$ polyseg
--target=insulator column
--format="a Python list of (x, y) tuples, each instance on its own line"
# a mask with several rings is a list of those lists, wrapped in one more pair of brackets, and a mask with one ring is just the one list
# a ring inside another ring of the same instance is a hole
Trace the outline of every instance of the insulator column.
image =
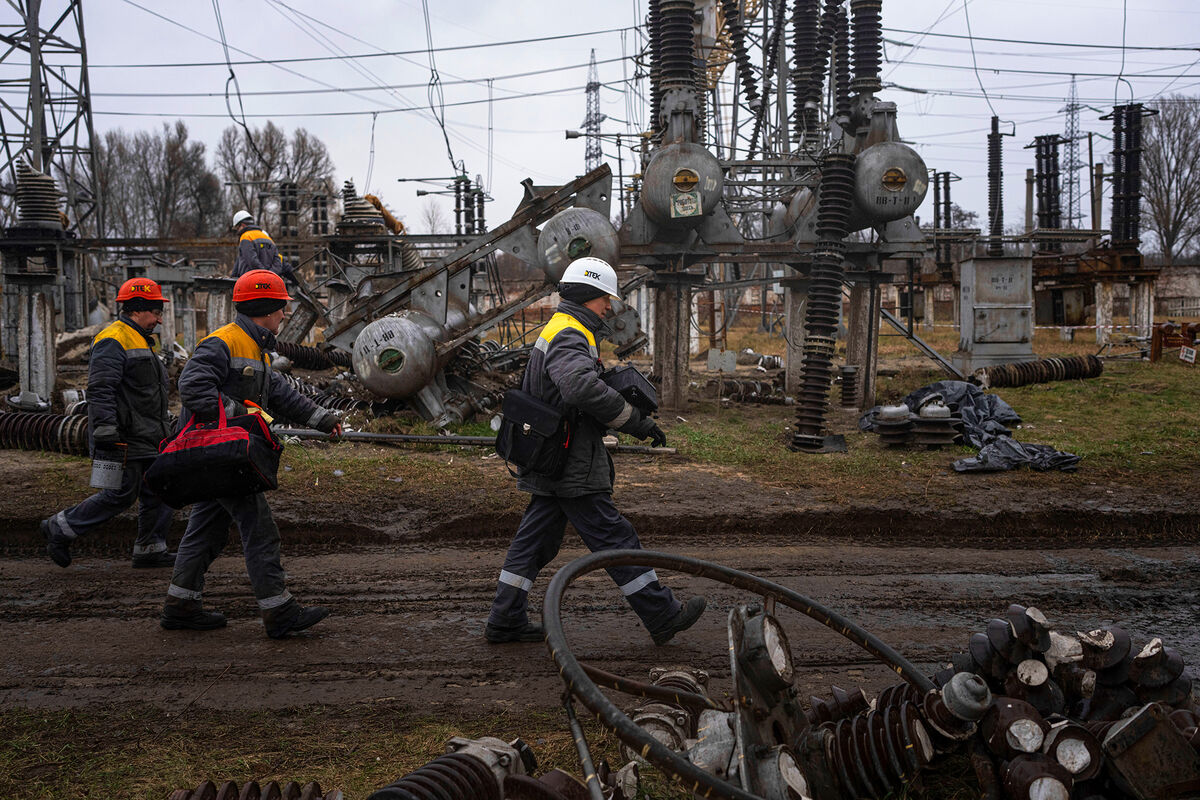
[(850, 90), (856, 94), (871, 94), (881, 91), (880, 68), (882, 61), (882, 0), (851, 0), (851, 13), (853, 17), (853, 43), (854, 77)]
[(988, 135), (988, 186), (989, 208), (989, 240), (987, 246), (987, 255), (995, 257), (1003, 256), (1003, 200), (1002, 143), (998, 117), (992, 116), (991, 121), (991, 131)]
[[(1061, 229), (1061, 190), (1058, 146), (1062, 141), (1057, 134), (1035, 137), (1035, 188), (1037, 204), (1037, 228), (1044, 230)], [(1062, 243), (1057, 241), (1040, 243), (1038, 250), (1048, 252), (1061, 251)]]
[(722, 0), (721, 5), (725, 17), (738, 75), (746, 102), (752, 108), (756, 108), (761, 101), (756, 79), (752, 70), (751, 59), (745, 44), (745, 31), (739, 7), (739, 0)]
[(794, 59), (791, 79), (793, 96), (795, 141), (799, 143), (805, 142), (805, 136), (816, 132), (819, 118), (817, 105), (809, 104), (812, 98), (809, 87), (815, 63), (818, 43), (818, 30), (820, 7), (820, 0), (795, 0), (793, 11), (793, 47)]
[(823, 431), (833, 370), (832, 363), (842, 295), (842, 264), (855, 180), (855, 158), (853, 154), (836, 153), (824, 157), (821, 168), (821, 179), (818, 192), (817, 232), (818, 240), (813, 256), (805, 320), (806, 336), (804, 345), (795, 432), (790, 447), (794, 450), (818, 452), (823, 446)]
[(661, 87), (663, 91), (670, 89), (694, 89), (696, 84), (696, 63), (694, 57), (694, 39), (693, 24), (694, 0), (659, 0), (659, 8), (661, 17), (660, 28)]
[(847, 118), (851, 112), (851, 90), (852, 86), (849, 19), (844, 9), (839, 8), (834, 18), (835, 26), (833, 44), (835, 103), (834, 113), (836, 117)]
[(1141, 162), (1142, 144), (1142, 120), (1144, 112), (1142, 103), (1114, 107), (1113, 118), (1113, 198), (1111, 228), (1111, 236), (1115, 245), (1136, 247), (1140, 242)]
[(662, 78), (661, 64), (662, 54), (662, 37), (660, 0), (649, 0), (647, 26), (649, 39), (650, 61), (649, 77), (650, 81), (650, 100), (651, 112), (649, 128), (652, 134), (657, 134), (661, 127), (660, 116), (661, 112)]

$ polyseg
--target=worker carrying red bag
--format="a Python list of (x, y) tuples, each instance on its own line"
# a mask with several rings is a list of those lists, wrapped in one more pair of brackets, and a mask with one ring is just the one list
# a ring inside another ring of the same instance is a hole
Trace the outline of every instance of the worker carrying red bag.
[[(238, 278), (233, 293), (237, 319), (201, 340), (179, 377), (182, 426), (194, 416), (199, 423), (216, 420), (220, 415), (219, 396), (225, 403), (227, 416), (243, 415), (254, 407), (336, 436), (342, 432), (337, 416), (297, 392), (272, 367), (267, 351), (273, 349), (290, 297), (281, 276), (266, 270), (252, 270)], [(269, 637), (279, 638), (310, 627), (329, 615), (324, 607), (304, 607), (287, 591), (280, 556), (280, 536), (263, 492), (255, 494), (196, 502), (192, 507), (187, 528), (179, 546), (174, 571), (160, 622), (164, 629), (208, 630), (223, 627), (227, 621), (222, 613), (203, 609), (202, 596), (205, 572), (224, 547), (231, 522), (236, 524), (241, 536), (247, 571)]]

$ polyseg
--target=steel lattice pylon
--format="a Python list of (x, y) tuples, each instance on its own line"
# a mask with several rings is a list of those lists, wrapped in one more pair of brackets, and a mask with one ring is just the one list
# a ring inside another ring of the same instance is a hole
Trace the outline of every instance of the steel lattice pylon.
[(4, 145), (0, 170), (0, 190), (8, 211), (12, 211), (16, 161), (24, 157), (36, 168), (53, 175), (65, 190), (68, 216), (75, 227), (87, 219), (96, 233), (103, 235), (102, 214), (93, 188), (95, 179), (94, 140), (82, 5), (82, 0), (8, 0), (21, 17), (17, 22), (0, 23), (0, 37), (7, 46), (0, 56), (0, 65), (24, 67), (27, 78), (8, 81), (11, 87), (26, 89), (27, 103), (23, 109), (0, 99), (0, 142)]
[(585, 170), (590, 172), (600, 166), (603, 158), (600, 136), (600, 126), (605, 117), (600, 111), (600, 103), (599, 94), (600, 86), (595, 49), (591, 49), (588, 77), (586, 88), (586, 113), (583, 125), (586, 138), (585, 149)]
[(1080, 137), (1080, 111), (1082, 107), (1079, 102), (1075, 76), (1072, 75), (1067, 103), (1063, 110), (1066, 114), (1066, 126), (1064, 134), (1065, 144), (1065, 163), (1063, 169), (1065, 180), (1064, 227), (1071, 229), (1078, 228), (1082, 219), (1081, 208), (1081, 185), (1080, 172), (1084, 166), (1081, 161), (1079, 141)]

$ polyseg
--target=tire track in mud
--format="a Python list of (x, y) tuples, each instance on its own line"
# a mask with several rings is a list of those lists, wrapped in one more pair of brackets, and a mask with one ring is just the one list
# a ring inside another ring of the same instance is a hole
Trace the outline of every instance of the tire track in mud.
[[(10, 706), (84, 707), (106, 703), (148, 702), (174, 710), (188, 703), (229, 710), (397, 699), (419, 711), (502, 709), (508, 705), (554, 708), (562, 688), (543, 645), (487, 646), (481, 635), (506, 540), (440, 546), (429, 542), (353, 546), (338, 553), (303, 553), (285, 536), (285, 563), (291, 591), (304, 603), (329, 605), (335, 614), (304, 637), (277, 643), (263, 634), (239, 552), (230, 546), (210, 571), (204, 602), (228, 614), (230, 627), (209, 633), (165, 632), (156, 626), (169, 571), (132, 570), (126, 561), (82, 556), (66, 571), (41, 558), (0, 558), (0, 621), (6, 632), (6, 663), (0, 674), (0, 701)], [(1038, 605), (1058, 628), (1077, 631), (1115, 622), (1125, 625), (1139, 642), (1159, 634), (1192, 664), (1200, 663), (1194, 584), (1182, 578), (1195, 574), (1200, 547), (1172, 547), (1037, 549), (850, 545), (836, 539), (798, 545), (776, 535), (749, 548), (740, 536), (724, 542), (712, 531), (709, 546), (671, 546), (686, 538), (678, 534), (648, 543), (723, 563), (782, 583), (848, 615), (927, 670), (965, 648), (969, 637), (1013, 602)], [(720, 585), (687, 576), (662, 574), (681, 597), (702, 591), (710, 598), (710, 610), (696, 627), (668, 646), (656, 649), (605, 575), (585, 576), (568, 591), (564, 608), (570, 641), (579, 657), (630, 677), (644, 678), (651, 666), (686, 664), (708, 670), (717, 693), (725, 689), (729, 670), (724, 623), (730, 607), (753, 598)], [(803, 692), (826, 694), (829, 683), (877, 689), (894, 681), (895, 675), (831, 632), (786, 609), (780, 613), (794, 650)], [(564, 552), (539, 579), (532, 604), (537, 607), (554, 568), (584, 552), (577, 545)]]

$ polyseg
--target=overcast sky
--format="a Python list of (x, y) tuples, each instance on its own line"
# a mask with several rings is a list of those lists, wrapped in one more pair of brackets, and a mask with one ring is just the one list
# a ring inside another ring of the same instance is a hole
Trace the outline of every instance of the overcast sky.
[[(1186, 0), (1111, 0), (968, 0), (965, 14), (963, 0), (884, 0), (885, 81), (925, 93), (886, 88), (882, 98), (898, 103), (901, 134), (916, 143), (930, 168), (953, 171), (964, 179), (952, 189), (955, 202), (986, 217), (986, 132), (992, 112), (980, 89), (981, 82), (997, 115), (1016, 124), (1016, 137), (1005, 138), (1006, 220), (1023, 220), (1025, 170), (1033, 165), (1032, 151), (1023, 149), (1035, 135), (1064, 131), (1064, 105), (1071, 73), (1078, 74), (1082, 130), (1110, 135), (1112, 123), (1098, 120), (1116, 102), (1150, 102), (1164, 92), (1200, 93), (1200, 2)], [(224, 0), (218, 5), (247, 120), (254, 127), (270, 119), (288, 131), (303, 126), (326, 141), (336, 166), (338, 183), (348, 178), (377, 193), (417, 231), (424, 233), (415, 184), (396, 182), (401, 177), (444, 177), (452, 174), (442, 133), (430, 111), (427, 25), (420, 0), (359, 0), (348, 4), (301, 0)], [(605, 132), (633, 132), (647, 112), (622, 83), (634, 75), (632, 56), (640, 47), (645, 0), (595, 0), (588, 2), (430, 0), (428, 19), (451, 150), (471, 175), (480, 174), (495, 200), (487, 210), (492, 228), (508, 218), (520, 198), (519, 182), (563, 183), (583, 171), (584, 141), (564, 139), (564, 130), (582, 127), (589, 51), (597, 51)], [(228, 69), (223, 65), (177, 67), (145, 65), (225, 61), (214, 3), (153, 0), (85, 0), (84, 9), (96, 129), (146, 129), (177, 118), (186, 119), (194, 137), (214, 147), (221, 130), (229, 124), (224, 95)], [(383, 51), (413, 51), (403, 55), (266, 65), (235, 62), (369, 54)], [(975, 40), (976, 77), (968, 38), (967, 17), (975, 37), (1053, 42), (1053, 46)], [(611, 32), (508, 46), (472, 47), (489, 43), (600, 31)], [(127, 93), (196, 93), (203, 96), (134, 97)], [(1109, 140), (1096, 138), (1097, 160), (1111, 148)], [(43, 23), (60, 2), (44, 0)], [(1066, 42), (1110, 46), (1106, 48), (1066, 47)], [(920, 214), (931, 217), (929, 199)], [(489, 149), (489, 112), (494, 130)]]

